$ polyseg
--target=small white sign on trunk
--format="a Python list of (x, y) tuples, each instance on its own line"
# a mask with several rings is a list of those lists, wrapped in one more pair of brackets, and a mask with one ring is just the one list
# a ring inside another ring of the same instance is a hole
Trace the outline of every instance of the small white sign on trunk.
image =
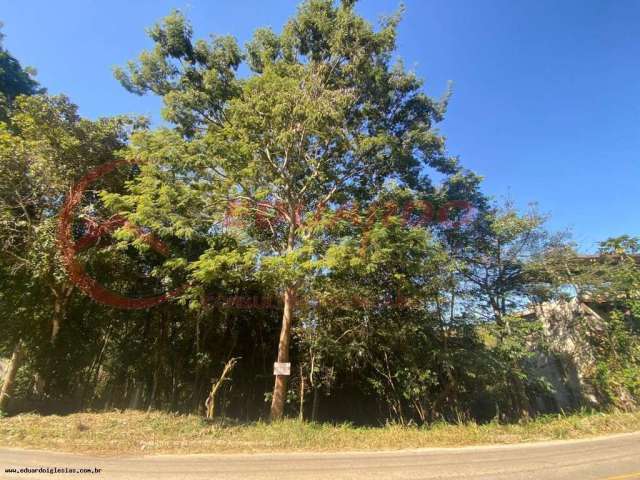
[(283, 363), (275, 362), (274, 365), (274, 375), (284, 375), (289, 376), (290, 374), (291, 367), (291, 363), (287, 362), (288, 363)]

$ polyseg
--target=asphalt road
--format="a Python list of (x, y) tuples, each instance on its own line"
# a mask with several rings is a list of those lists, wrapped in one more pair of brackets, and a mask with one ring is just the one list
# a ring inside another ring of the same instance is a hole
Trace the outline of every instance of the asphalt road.
[[(623, 480), (640, 479), (640, 432), (590, 440), (536, 443), (505, 446), (424, 449), (386, 452), (312, 454), (307, 453), (234, 455), (171, 455), (113, 458), (13, 449), (0, 449), (0, 479), (128, 479), (190, 480), (195, 479), (268, 479), (289, 480), (332, 479), (467, 479), (516, 480), (520, 479)], [(101, 473), (85, 474), (49, 474), (5, 473), (6, 468), (101, 468)]]

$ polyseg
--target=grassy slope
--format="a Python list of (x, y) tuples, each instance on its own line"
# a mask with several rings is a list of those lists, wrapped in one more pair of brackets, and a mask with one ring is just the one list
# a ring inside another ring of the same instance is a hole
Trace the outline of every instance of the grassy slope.
[(313, 424), (289, 420), (274, 424), (256, 423), (238, 426), (208, 425), (197, 416), (180, 416), (158, 412), (148, 413), (128, 411), (123, 413), (82, 413), (65, 416), (41, 416), (30, 414), (0, 419), (0, 446), (105, 454), (192, 453), (372, 450), (507, 443), (557, 439), (568, 439), (634, 431), (640, 431), (640, 412), (543, 417), (525, 424), (507, 425), (492, 424), (482, 425), (471, 424), (455, 425), (439, 424), (425, 428), (392, 426), (377, 428), (364, 428), (347, 425)]

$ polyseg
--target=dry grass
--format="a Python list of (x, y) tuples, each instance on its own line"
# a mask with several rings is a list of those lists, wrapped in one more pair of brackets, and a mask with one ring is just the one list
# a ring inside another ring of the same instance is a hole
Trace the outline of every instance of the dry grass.
[(65, 416), (43, 416), (28, 414), (0, 419), (0, 446), (17, 447), (109, 455), (167, 453), (212, 453), (302, 451), (351, 451), (514, 443), (528, 441), (579, 438), (640, 430), (640, 412), (632, 413), (582, 414), (567, 416), (546, 416), (523, 424), (503, 425), (493, 423), (484, 425), (470, 424), (458, 425), (438, 424), (427, 427), (403, 427), (394, 425), (380, 428), (355, 427), (348, 424), (322, 424), (302, 423), (292, 420), (268, 424), (260, 422), (234, 426), (210, 425), (198, 417), (154, 412), (150, 413), (128, 411), (101, 413), (81, 413)]

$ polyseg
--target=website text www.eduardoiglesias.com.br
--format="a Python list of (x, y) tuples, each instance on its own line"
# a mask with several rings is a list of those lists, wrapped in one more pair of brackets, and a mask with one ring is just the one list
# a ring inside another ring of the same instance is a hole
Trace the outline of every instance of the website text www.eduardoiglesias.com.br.
[(76, 468), (58, 467), (21, 467), (19, 468), (5, 468), (4, 472), (7, 474), (101, 474), (102, 469), (95, 467)]

